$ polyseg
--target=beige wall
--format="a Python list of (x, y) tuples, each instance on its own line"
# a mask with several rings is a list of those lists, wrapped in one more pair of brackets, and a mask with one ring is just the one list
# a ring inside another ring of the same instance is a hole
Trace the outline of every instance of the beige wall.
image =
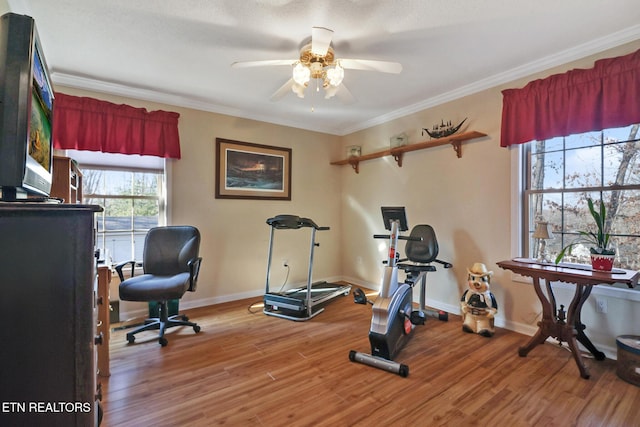
[[(123, 103), (152, 110), (162, 109), (178, 112), (182, 159), (169, 161), (168, 186), (169, 224), (192, 224), (200, 229), (202, 236), (201, 252), (203, 263), (197, 292), (186, 295), (181, 306), (205, 305), (236, 299), (262, 295), (264, 289), (270, 228), (266, 223), (267, 218), (280, 214), (293, 214), (310, 218), (320, 225), (330, 226), (331, 230), (319, 232), (316, 240), (322, 245), (316, 249), (314, 263), (314, 278), (333, 278), (341, 276), (340, 241), (341, 232), (340, 175), (328, 164), (339, 145), (338, 137), (222, 115), (63, 87), (56, 87), (57, 91), (79, 96), (89, 96), (117, 103)], [(292, 201), (263, 201), (216, 199), (215, 194), (215, 137), (292, 148)], [(274, 257), (271, 280), (272, 286), (277, 290), (285, 280), (286, 271), (281, 265), (281, 260), (287, 258), (292, 269), (287, 283), (306, 283), (309, 249), (310, 229), (276, 231), (274, 246)], [(122, 302), (120, 307), (124, 319), (140, 313), (144, 305)], [(112, 286), (112, 295), (118, 295), (115, 282)]]
[[(65, 93), (88, 96), (150, 109), (168, 109), (182, 114), (179, 123), (183, 158), (169, 163), (169, 205), (172, 224), (190, 223), (199, 227), (203, 235), (202, 254), (204, 262), (198, 291), (185, 297), (183, 307), (203, 305), (262, 294), (265, 278), (269, 229), (264, 220), (276, 214), (287, 213), (309, 217), (332, 230), (317, 234), (321, 246), (316, 250), (314, 279), (344, 278), (364, 287), (377, 288), (386, 249), (383, 242), (373, 240), (372, 234), (382, 232), (381, 205), (406, 206), (410, 225), (428, 223), (434, 226), (440, 243), (440, 258), (454, 263), (452, 270), (439, 269), (428, 277), (428, 304), (458, 313), (460, 296), (466, 287), (466, 269), (476, 262), (484, 262), (494, 273), (491, 287), (500, 305), (496, 324), (526, 333), (533, 333), (541, 309), (530, 284), (513, 281), (510, 274), (498, 268), (495, 263), (519, 254), (512, 243), (518, 202), (512, 189), (514, 176), (513, 149), (499, 148), (502, 89), (522, 86), (532, 79), (578, 67), (591, 67), (595, 59), (620, 55), (640, 48), (639, 41), (561, 67), (482, 92), (343, 137), (338, 137), (189, 109), (65, 88), (56, 88)], [(293, 197), (291, 202), (224, 200), (214, 199), (215, 137), (293, 148)], [(331, 166), (329, 162), (344, 157), (348, 145), (361, 145), (363, 154), (387, 148), (392, 135), (405, 131), (413, 142), (424, 141), (419, 131), (444, 119), (457, 122), (467, 117), (464, 130), (478, 130), (488, 136), (463, 143), (461, 159), (449, 145), (405, 154), (402, 168), (389, 157), (362, 162), (359, 175), (348, 166)], [(611, 356), (615, 356), (615, 337), (620, 334), (639, 333), (628, 325), (639, 325), (637, 304), (615, 299), (609, 301), (610, 315), (594, 313), (590, 300), (585, 307), (583, 319), (596, 343)], [(285, 270), (280, 264), (286, 257), (293, 268), (288, 283), (305, 283), (310, 234), (305, 230), (277, 232), (271, 285), (277, 288), (285, 279)], [(125, 305), (120, 310), (138, 314), (143, 308)], [(560, 288), (558, 295), (562, 299), (567, 292)]]
[[(541, 309), (531, 285), (513, 281), (511, 274), (497, 267), (496, 262), (520, 255), (512, 242), (517, 222), (517, 193), (513, 193), (515, 149), (500, 148), (500, 130), (503, 89), (521, 87), (531, 80), (571, 69), (592, 67), (595, 59), (618, 56), (640, 49), (640, 40), (579, 61), (522, 79), (346, 136), (342, 141), (343, 146), (361, 145), (363, 154), (388, 148), (390, 136), (406, 131), (413, 143), (429, 139), (420, 135), (422, 127), (429, 128), (443, 119), (457, 123), (468, 116), (463, 130), (474, 130), (486, 133), (487, 137), (472, 140), (462, 144), (462, 158), (458, 159), (450, 145), (405, 154), (402, 168), (390, 157), (360, 162), (360, 174), (355, 174), (348, 165), (341, 171), (343, 228), (348, 231), (344, 246), (343, 276), (354, 282), (377, 288), (382, 268), (380, 261), (385, 258), (384, 248), (371, 235), (382, 230), (380, 205), (405, 205), (410, 225), (427, 222), (435, 228), (440, 247), (440, 258), (452, 262), (455, 268), (448, 270), (440, 268), (427, 279), (427, 302), (432, 306), (459, 313), (459, 299), (466, 286), (467, 269), (477, 262), (485, 263), (488, 269), (493, 271), (492, 288), (500, 307), (495, 324), (526, 333), (534, 333)], [(593, 297), (585, 304), (583, 320), (588, 326), (590, 334), (609, 355), (615, 356), (615, 337), (620, 334), (640, 333), (638, 325), (638, 303), (611, 298), (608, 315), (595, 314)], [(629, 318), (635, 318), (634, 327), (630, 327)], [(557, 295), (567, 294), (561, 288)]]
[(468, 141), (462, 144), (462, 157), (458, 158), (450, 145), (406, 153), (400, 168), (391, 156), (361, 163), (358, 175), (348, 167), (342, 169), (343, 189), (343, 225), (351, 233), (345, 245), (344, 275), (353, 280), (377, 284), (382, 268), (380, 262), (385, 256), (383, 241), (374, 241), (371, 236), (384, 231), (379, 206), (405, 206), (410, 227), (422, 223), (434, 226), (439, 242), (441, 259), (453, 262), (453, 270), (440, 269), (428, 277), (428, 296), (433, 304), (449, 310), (458, 308), (458, 300), (465, 287), (466, 267), (477, 261), (485, 263), (491, 269), (493, 262), (510, 256), (510, 152), (500, 148), (498, 140), (501, 99), (498, 91), (487, 91), (382, 125), (343, 138), (346, 145), (362, 145), (363, 154), (387, 148), (390, 136), (400, 132), (407, 132), (411, 143), (430, 139), (419, 134), (422, 127), (429, 127), (443, 119), (458, 123), (468, 116), (465, 130), (477, 130), (489, 136)]

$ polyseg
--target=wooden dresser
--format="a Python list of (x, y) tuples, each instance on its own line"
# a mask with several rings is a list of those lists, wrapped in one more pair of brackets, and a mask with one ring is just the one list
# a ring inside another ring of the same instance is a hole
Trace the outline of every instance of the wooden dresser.
[(18, 202), (0, 204), (0, 281), (2, 292), (0, 298), (0, 341), (3, 347), (0, 366), (0, 401), (3, 405), (0, 415), (0, 425), (49, 426), (76, 426), (89, 427), (97, 425), (99, 391), (96, 382), (96, 260), (94, 256), (95, 213), (102, 210), (101, 206)]
[(50, 197), (63, 199), (65, 203), (75, 204), (82, 203), (82, 174), (74, 160), (68, 157), (60, 156), (54, 156), (53, 167), (53, 177)]

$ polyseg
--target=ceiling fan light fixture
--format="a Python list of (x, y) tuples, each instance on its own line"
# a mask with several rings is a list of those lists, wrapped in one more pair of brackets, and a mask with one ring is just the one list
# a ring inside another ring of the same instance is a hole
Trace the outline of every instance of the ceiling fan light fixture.
[(311, 73), (309, 68), (298, 62), (293, 69), (292, 76), (294, 81), (299, 85), (304, 87), (308, 83), (310, 79)]
[(292, 91), (300, 98), (304, 98), (304, 91), (306, 87), (305, 85), (301, 85), (294, 81), (294, 82), (291, 88), (292, 88)]
[(341, 84), (344, 77), (344, 70), (340, 64), (337, 62), (334, 68), (329, 68), (326, 72), (327, 80), (331, 86), (336, 87)]
[(329, 99), (336, 95), (338, 88), (337, 86), (329, 85), (324, 88), (325, 92), (325, 99)]

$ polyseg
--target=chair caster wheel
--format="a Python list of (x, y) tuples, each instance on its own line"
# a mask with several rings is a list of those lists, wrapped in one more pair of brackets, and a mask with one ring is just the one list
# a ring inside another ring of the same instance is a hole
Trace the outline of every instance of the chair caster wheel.
[(158, 341), (161, 346), (164, 347), (168, 344), (168, 340), (166, 338), (162, 337), (158, 339)]
[(187, 321), (189, 320), (188, 316), (184, 315), (181, 316), (181, 317), (183, 321)]
[(195, 333), (199, 333), (201, 331), (201, 327), (199, 325), (195, 325), (194, 327), (193, 325), (193, 329)]
[(136, 336), (132, 335), (127, 334), (127, 337), (126, 337), (129, 344), (133, 344), (135, 341), (135, 337)]

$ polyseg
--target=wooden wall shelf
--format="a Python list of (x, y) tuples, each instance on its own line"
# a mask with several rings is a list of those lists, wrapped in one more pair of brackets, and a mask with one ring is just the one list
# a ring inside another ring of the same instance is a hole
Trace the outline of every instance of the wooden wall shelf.
[(394, 157), (399, 167), (402, 167), (402, 158), (404, 153), (412, 151), (420, 150), (447, 144), (451, 144), (456, 152), (458, 158), (462, 158), (462, 153), (461, 144), (465, 141), (485, 136), (487, 135), (484, 133), (473, 131), (463, 133), (455, 134), (449, 136), (418, 143), (401, 146), (359, 156), (337, 161), (331, 162), (330, 165), (345, 165), (350, 164), (357, 174), (359, 171), (359, 162), (378, 158), (390, 155)]

